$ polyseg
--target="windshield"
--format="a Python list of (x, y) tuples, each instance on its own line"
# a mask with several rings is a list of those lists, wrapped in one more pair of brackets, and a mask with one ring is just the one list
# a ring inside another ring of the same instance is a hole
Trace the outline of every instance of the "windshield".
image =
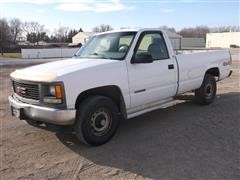
[(115, 33), (110, 33), (94, 36), (88, 40), (86, 44), (82, 46), (76, 54), (75, 57), (80, 58), (89, 58), (108, 59), (119, 60), (123, 60), (127, 54), (133, 40), (136, 33), (137, 32), (117, 32)]

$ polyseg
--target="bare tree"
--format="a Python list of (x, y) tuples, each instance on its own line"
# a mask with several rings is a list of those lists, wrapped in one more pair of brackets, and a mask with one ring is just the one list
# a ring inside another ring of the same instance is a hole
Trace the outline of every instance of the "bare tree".
[(202, 38), (206, 38), (206, 34), (210, 32), (210, 31), (209, 27), (205, 26), (197, 26), (195, 29), (196, 36)]
[(109, 25), (105, 24), (101, 24), (101, 25), (94, 27), (92, 31), (95, 32), (103, 32), (113, 30), (113, 28)]
[(162, 26), (159, 27), (164, 30), (165, 30), (176, 33), (176, 31), (174, 27)]
[(230, 31), (233, 32), (240, 32), (240, 26), (231, 26)]
[(71, 28), (63, 26), (58, 29), (54, 31), (56, 32), (54, 33), (56, 38), (59, 40), (57, 41), (63, 42), (67, 42), (69, 30)]
[(46, 35), (46, 31), (48, 31), (43, 27), (45, 26), (38, 23), (39, 22), (32, 21), (30, 22), (24, 22), (22, 25), (22, 30), (26, 37), (28, 41), (32, 42), (33, 43), (37, 43), (37, 45), (40, 40), (44, 40), (41, 38)]
[(22, 30), (25, 34), (26, 35), (32, 33), (39, 33), (44, 32), (46, 31), (44, 27), (45, 26), (38, 23), (39, 22), (32, 21), (30, 22), (24, 22), (22, 25)]
[(19, 36), (22, 30), (21, 28), (21, 24), (22, 24), (20, 20), (16, 18), (12, 19), (9, 21), (9, 23), (11, 34), (13, 39), (12, 39), (14, 44), (16, 44), (17, 37)]
[(43, 41), (48, 39), (48, 35), (47, 37), (46, 32), (42, 32), (38, 33), (33, 32), (28, 34), (27, 35), (27, 40), (32, 43), (37, 43), (38, 45), (38, 42), (42, 40)]
[(240, 26), (220, 26), (218, 27), (213, 28), (212, 27), (211, 32), (215, 32), (219, 33), (224, 32), (240, 32)]
[(11, 39), (10, 28), (6, 19), (0, 19), (0, 41), (1, 53), (3, 56), (4, 50), (4, 48), (7, 47), (10, 42), (9, 40)]
[(210, 29), (206, 26), (196, 26), (198, 27), (188, 28), (183, 28), (179, 33), (181, 36), (186, 37), (192, 37), (201, 38), (205, 38), (207, 33), (211, 32), (210, 31)]

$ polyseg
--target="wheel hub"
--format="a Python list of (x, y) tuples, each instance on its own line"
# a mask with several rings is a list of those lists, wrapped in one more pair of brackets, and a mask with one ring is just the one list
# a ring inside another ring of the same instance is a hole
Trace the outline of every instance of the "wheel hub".
[(91, 126), (94, 134), (98, 136), (104, 134), (109, 128), (111, 124), (111, 117), (109, 113), (108, 114), (107, 110), (103, 109), (98, 109), (100, 110), (95, 111), (92, 116), (91, 119)]
[(213, 92), (213, 86), (211, 84), (207, 84), (205, 88), (205, 93), (208, 98), (210, 98), (212, 96)]
[(101, 125), (104, 126), (106, 122), (106, 120), (104, 119), (101, 120)]

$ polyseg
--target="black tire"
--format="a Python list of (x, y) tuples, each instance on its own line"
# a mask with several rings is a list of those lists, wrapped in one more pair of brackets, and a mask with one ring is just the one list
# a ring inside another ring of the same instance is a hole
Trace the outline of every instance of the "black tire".
[(119, 113), (118, 109), (116, 105), (110, 98), (102, 96), (91, 96), (82, 102), (79, 106), (77, 112), (77, 114), (75, 126), (75, 132), (78, 139), (83, 142), (94, 146), (102, 145), (111, 139), (115, 133), (117, 129), (119, 122)]
[(32, 120), (25, 120), (27, 124), (32, 125), (30, 126), (38, 127), (40, 123), (36, 122), (38, 121)]
[(212, 75), (206, 74), (204, 78), (203, 82), (200, 88), (196, 90), (195, 91), (195, 101), (200, 104), (205, 105), (211, 104), (214, 100), (216, 96), (217, 87), (215, 78)]

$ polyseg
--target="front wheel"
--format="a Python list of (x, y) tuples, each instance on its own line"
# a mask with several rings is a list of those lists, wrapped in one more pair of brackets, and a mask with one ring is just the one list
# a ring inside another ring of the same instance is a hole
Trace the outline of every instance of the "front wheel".
[(78, 108), (77, 113), (77, 117), (75, 126), (75, 130), (77, 138), (83, 142), (94, 146), (102, 145), (111, 139), (115, 133), (117, 129), (119, 121), (118, 109), (116, 105), (110, 98), (102, 96), (92, 96), (83, 101)]
[(200, 88), (196, 90), (195, 91), (195, 98), (196, 102), (200, 104), (205, 105), (211, 104), (214, 100), (216, 96), (217, 87), (215, 78), (212, 75), (206, 74), (204, 78), (203, 82)]

